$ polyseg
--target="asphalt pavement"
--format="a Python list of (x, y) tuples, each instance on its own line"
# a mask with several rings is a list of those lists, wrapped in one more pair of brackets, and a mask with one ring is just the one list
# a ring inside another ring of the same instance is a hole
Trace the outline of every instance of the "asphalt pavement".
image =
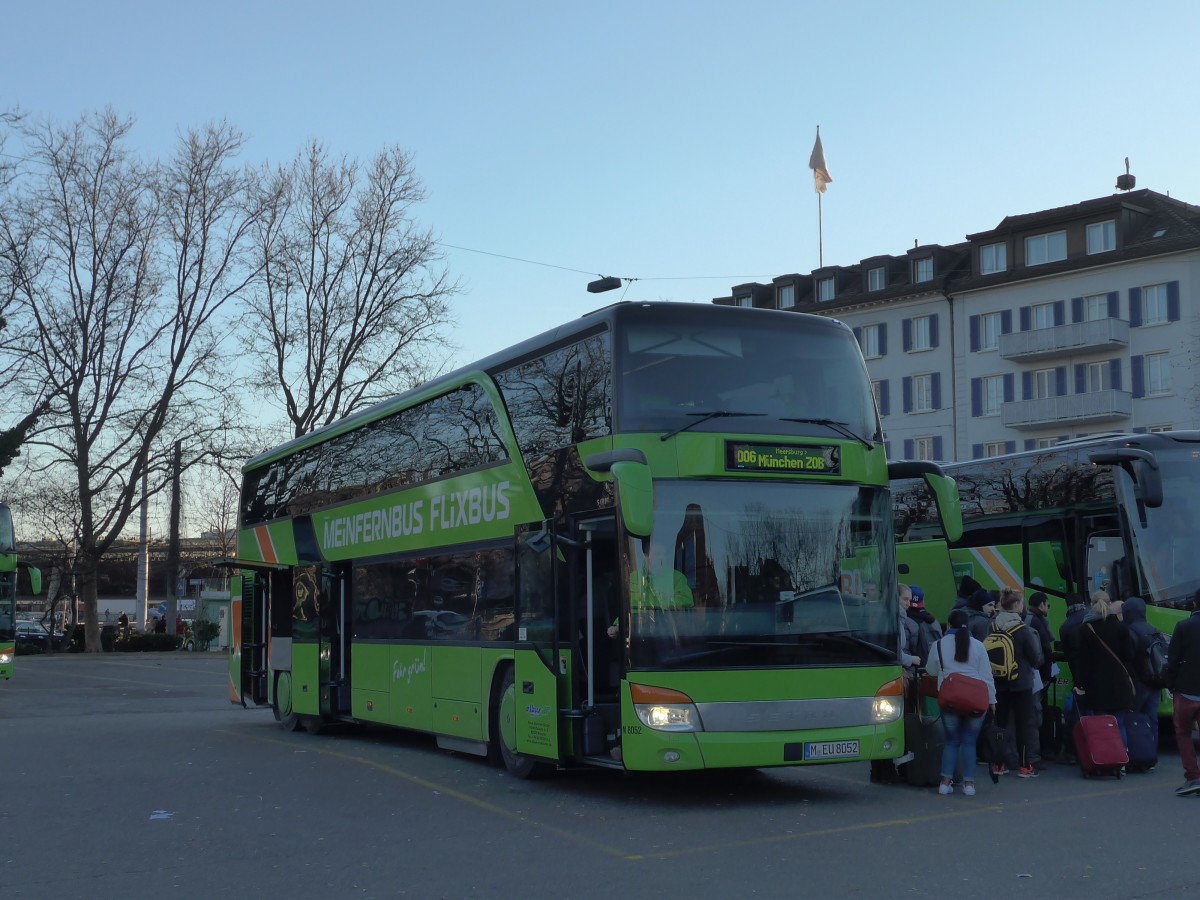
[(280, 731), (268, 710), (236, 707), (228, 702), (226, 658), (222, 653), (113, 654), (18, 658), (13, 680), (0, 683), (0, 772), (9, 784), (0, 801), (0, 894), (7, 898), (196, 898), (233, 895), (265, 898), (412, 897), (420, 898), (809, 897), (1086, 898), (1183, 897), (1200, 888), (1195, 851), (1200, 801), (1173, 796), (1182, 777), (1177, 755), (1165, 751), (1155, 772), (1105, 780), (1084, 780), (1075, 767), (1052, 767), (1036, 780), (1007, 776), (995, 787), (980, 772), (978, 796), (939, 796), (935, 790), (870, 784), (866, 764), (667, 776), (581, 770), (523, 782), (480, 759), (439, 750), (428, 735), (342, 727), (318, 736)]

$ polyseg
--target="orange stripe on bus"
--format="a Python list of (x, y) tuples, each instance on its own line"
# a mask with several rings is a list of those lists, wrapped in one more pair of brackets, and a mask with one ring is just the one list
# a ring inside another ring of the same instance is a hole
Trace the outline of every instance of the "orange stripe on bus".
[(1009, 577), (1009, 567), (1007, 561), (991, 547), (980, 547), (975, 550), (991, 570), (996, 581), (1005, 587), (1019, 588), (1019, 584)]
[(265, 562), (274, 563), (278, 562), (273, 543), (268, 527), (265, 525), (260, 525), (255, 528), (255, 534), (258, 542), (260, 554)]

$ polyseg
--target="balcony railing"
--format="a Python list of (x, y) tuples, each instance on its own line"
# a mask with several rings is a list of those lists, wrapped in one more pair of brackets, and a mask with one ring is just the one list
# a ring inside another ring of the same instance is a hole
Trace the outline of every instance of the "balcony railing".
[(1096, 320), (1000, 335), (999, 352), (1002, 357), (1012, 359), (1030, 359), (1079, 355), (1109, 348), (1128, 346), (1130, 326), (1125, 320), (1114, 318), (1106, 318)]
[(1114, 421), (1128, 418), (1131, 414), (1133, 396), (1129, 392), (1114, 390), (1105, 390), (1094, 392), (1011, 402), (1003, 404), (1000, 410), (1003, 426), (1020, 429), (1040, 427), (1057, 422), (1069, 422), (1073, 423)]

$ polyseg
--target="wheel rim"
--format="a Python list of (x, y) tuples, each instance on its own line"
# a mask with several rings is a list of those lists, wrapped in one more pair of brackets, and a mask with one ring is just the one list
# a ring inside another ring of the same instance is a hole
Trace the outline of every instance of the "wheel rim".
[(281, 720), (290, 717), (292, 713), (292, 694), (290, 672), (280, 672), (278, 678), (276, 688), (276, 706)]
[(516, 718), (515, 714), (516, 700), (516, 694), (515, 683), (509, 683), (502, 693), (499, 706), (499, 728), (502, 746), (506, 753), (516, 754)]

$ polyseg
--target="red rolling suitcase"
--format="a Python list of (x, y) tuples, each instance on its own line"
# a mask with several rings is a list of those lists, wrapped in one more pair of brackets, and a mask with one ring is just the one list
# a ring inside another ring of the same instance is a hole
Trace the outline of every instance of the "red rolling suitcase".
[(1081, 716), (1074, 728), (1074, 739), (1077, 758), (1084, 777), (1095, 775), (1109, 775), (1121, 777), (1123, 768), (1130, 760), (1115, 716), (1109, 715)]

